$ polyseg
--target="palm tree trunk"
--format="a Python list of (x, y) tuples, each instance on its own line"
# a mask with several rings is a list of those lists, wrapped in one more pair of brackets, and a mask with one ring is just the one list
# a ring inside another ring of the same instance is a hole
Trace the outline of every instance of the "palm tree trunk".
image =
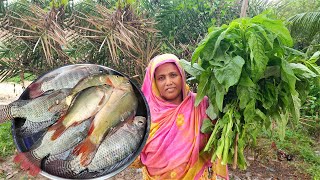
[(240, 17), (246, 17), (248, 5), (248, 0), (243, 0), (241, 10)]

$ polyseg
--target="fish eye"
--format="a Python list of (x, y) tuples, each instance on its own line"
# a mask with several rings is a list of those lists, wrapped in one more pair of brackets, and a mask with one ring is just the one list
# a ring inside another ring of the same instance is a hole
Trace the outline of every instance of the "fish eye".
[(142, 125), (143, 123), (144, 125), (144, 121), (143, 120), (139, 120), (138, 123)]

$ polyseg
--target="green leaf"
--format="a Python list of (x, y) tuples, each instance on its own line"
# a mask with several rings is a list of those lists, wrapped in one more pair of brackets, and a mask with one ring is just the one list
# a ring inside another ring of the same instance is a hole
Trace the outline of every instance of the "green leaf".
[(299, 64), (293, 63), (291, 63), (289, 64), (295, 75), (300, 78), (305, 79), (314, 78), (318, 76), (308, 68), (302, 64), (298, 63)]
[(200, 81), (198, 86), (196, 98), (195, 102), (195, 106), (198, 106), (206, 94), (209, 87), (209, 83), (210, 75), (207, 71), (204, 71), (200, 76)]
[(264, 28), (258, 24), (252, 24), (252, 27), (257, 29), (259, 33), (260, 32), (262, 34), (262, 38), (263, 36), (265, 40), (272, 50), (273, 47), (273, 43), (275, 38), (274, 36), (269, 36)]
[(278, 101), (278, 93), (277, 88), (275, 84), (268, 81), (263, 81), (260, 86), (260, 90), (259, 92), (260, 94), (259, 99), (262, 103), (262, 106), (267, 110), (268, 110), (272, 107), (276, 105), (277, 105)]
[(239, 101), (239, 108), (242, 109), (246, 108), (247, 104), (252, 100), (256, 98), (257, 94), (256, 89), (252, 87), (240, 86), (239, 84), (237, 88), (237, 93)]
[(201, 127), (201, 132), (204, 133), (211, 133), (213, 131), (214, 127), (214, 126), (210, 119), (207, 118), (205, 119), (204, 120)]
[(289, 117), (288, 113), (283, 114), (282, 112), (280, 115), (280, 119), (277, 119), (277, 127), (279, 135), (280, 140), (282, 140), (283, 141), (285, 136), (285, 132), (286, 126), (288, 122)]
[(221, 68), (218, 67), (214, 68), (214, 72), (216, 79), (217, 77), (218, 82), (224, 86), (226, 92), (228, 92), (229, 88), (230, 87), (234, 85), (239, 81), (241, 74), (242, 68), (245, 62), (243, 58), (239, 56), (237, 56), (231, 59), (228, 64)]
[(251, 67), (250, 72), (253, 82), (257, 82), (263, 75), (267, 65), (269, 59), (268, 58), (265, 52), (263, 40), (260, 37), (253, 33), (251, 33), (248, 39), (248, 42), (250, 50)]
[(276, 77), (280, 77), (280, 66), (267, 66), (265, 72), (264, 71), (264, 76), (261, 78), (267, 78), (271, 76)]
[(309, 60), (310, 61), (314, 62), (315, 63), (320, 57), (320, 51), (316, 51)]
[(245, 109), (243, 114), (245, 122), (248, 123), (252, 122), (253, 120), (254, 122), (254, 117), (256, 116), (255, 107), (255, 100), (251, 100), (247, 105)]
[(214, 57), (216, 50), (217, 52), (217, 49), (221, 46), (220, 44), (222, 40), (224, 40), (228, 32), (233, 30), (235, 27), (239, 26), (239, 23), (234, 21), (232, 22), (231, 22), (229, 26), (222, 32), (220, 34), (215, 43), (213, 53), (212, 53)]
[(199, 58), (203, 59), (207, 61), (211, 60), (213, 56), (214, 45), (218, 36), (220, 35), (220, 33), (224, 31), (223, 27), (222, 29), (218, 28), (220, 29), (216, 29), (208, 34), (198, 45), (194, 52), (193, 52), (191, 64), (195, 63)]
[(284, 22), (280, 20), (277, 20), (269, 18), (267, 12), (266, 12), (252, 18), (252, 21), (250, 22), (261, 24), (269, 31), (272, 32), (278, 36), (280, 40), (285, 46), (292, 47), (293, 45), (293, 41), (292, 39), (289, 31), (285, 26)]
[(270, 122), (268, 117), (259, 109), (256, 109), (256, 112), (255, 112), (257, 116), (261, 118), (266, 126), (267, 129), (271, 124), (271, 122)]
[(212, 77), (212, 82), (214, 86), (216, 91), (215, 93), (216, 97), (215, 96), (216, 104), (220, 112), (224, 111), (223, 110), (223, 106), (224, 96), (226, 93), (224, 86), (219, 83), (217, 79), (213, 76)]
[(237, 85), (248, 87), (255, 87), (255, 83), (253, 83), (253, 82), (250, 78), (245, 70), (242, 70), (241, 79), (240, 77), (239, 84)]
[(209, 101), (209, 106), (206, 110), (206, 113), (210, 119), (215, 120), (218, 116), (219, 109), (210, 102), (212, 101)]
[(298, 123), (300, 117), (301, 101), (299, 97), (299, 93), (295, 90), (293, 91), (291, 91), (291, 98), (289, 98), (289, 108), (293, 117), (293, 118), (297, 124), (297, 121)]
[(293, 71), (290, 65), (287, 61), (283, 60), (281, 62), (281, 79), (287, 83), (288, 83), (288, 84), (290, 88), (290, 90), (294, 91), (295, 90), (296, 76), (295, 76)]
[(179, 62), (182, 67), (186, 72), (195, 77), (200, 75), (202, 73), (200, 72), (206, 71), (203, 68), (196, 63), (195, 63), (191, 65), (191, 62), (189, 62), (183, 59), (179, 59), (181, 60)]

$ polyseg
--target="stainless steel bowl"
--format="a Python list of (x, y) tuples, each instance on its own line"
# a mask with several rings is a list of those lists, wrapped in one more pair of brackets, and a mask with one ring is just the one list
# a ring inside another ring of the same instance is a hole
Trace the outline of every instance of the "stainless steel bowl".
[[(106, 179), (110, 178), (114, 176), (126, 168), (135, 160), (142, 150), (147, 140), (149, 133), (151, 121), (150, 118), (150, 113), (148, 105), (143, 94), (138, 86), (131, 79), (130, 81), (134, 89), (134, 91), (138, 99), (138, 108), (136, 114), (138, 116), (144, 116), (147, 120), (143, 139), (141, 141), (140, 145), (134, 153), (124, 161), (120, 163), (117, 167), (111, 169), (107, 169), (101, 173), (99, 173), (98, 177), (94, 177), (89, 179)], [(21, 118), (15, 118), (12, 122), (12, 129), (13, 139), (16, 147), (20, 152), (24, 152), (28, 151), (31, 147), (41, 136), (43, 132), (36, 133), (29, 137), (21, 137), (17, 135), (17, 131), (23, 124), (25, 120)], [(57, 73), (70, 69), (74, 68), (75, 66), (84, 65), (92, 65), (90, 64), (76, 64), (64, 66), (48, 72), (44, 74), (30, 84), (37, 82), (42, 79), (51, 74), (51, 75)], [(126, 75), (105, 66), (97, 65), (103, 70), (104, 70), (109, 74), (119, 75), (127, 77)], [(50, 179), (59, 180), (66, 179), (68, 178), (60, 177), (56, 176), (42, 170), (40, 174)], [(18, 99), (25, 100), (30, 99), (29, 94), (30, 89), (27, 87)]]

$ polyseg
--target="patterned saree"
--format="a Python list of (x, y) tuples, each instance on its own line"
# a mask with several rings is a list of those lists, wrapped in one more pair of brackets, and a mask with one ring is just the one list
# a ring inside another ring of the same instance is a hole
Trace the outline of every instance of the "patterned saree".
[[(203, 179), (202, 175), (207, 168), (213, 165), (214, 172), (213, 173), (225, 179), (228, 179), (228, 173), (227, 166), (223, 166), (218, 163), (211, 163), (209, 155), (201, 152), (208, 139), (208, 136), (200, 132), (202, 122), (206, 116), (205, 112), (208, 105), (208, 100), (206, 97), (196, 108), (194, 105), (196, 94), (190, 91), (185, 81), (185, 74), (179, 63), (179, 59), (175, 55), (169, 54), (163, 54), (156, 57), (150, 61), (142, 87), (143, 92), (149, 105), (151, 114), (151, 126), (149, 136), (145, 146), (140, 155), (141, 161), (144, 166), (144, 179), (184, 179), (188, 180), (195, 179)], [(157, 67), (167, 62), (175, 63), (179, 70), (183, 80), (184, 85), (182, 90), (183, 98), (181, 104), (177, 105), (171, 103), (161, 98), (160, 94), (155, 83), (154, 74)]]

